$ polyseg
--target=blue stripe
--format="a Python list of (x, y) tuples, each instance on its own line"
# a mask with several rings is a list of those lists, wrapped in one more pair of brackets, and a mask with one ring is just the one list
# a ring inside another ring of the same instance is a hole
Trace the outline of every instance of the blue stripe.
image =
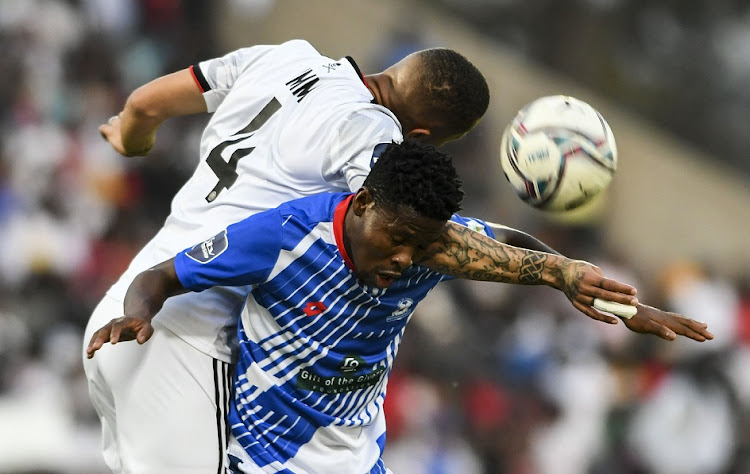
[(232, 432), (235, 437), (256, 464), (262, 467), (275, 462), (284, 463), (295, 456), (301, 446), (310, 441), (318, 427), (327, 425), (331, 418), (307, 407), (296, 410), (291, 409), (296, 405), (284, 392), (282, 387), (273, 387), (256, 395), (250, 405), (231, 404), (228, 416)]
[[(311, 220), (313, 215), (331, 215), (317, 209), (321, 201), (311, 200), (285, 208), (290, 217), (283, 224), (282, 258), (289, 258), (289, 254), (307, 235), (316, 238), (303, 255), (298, 255), (271, 280), (257, 285), (251, 293), (256, 302), (268, 311), (272, 319), (264, 319), (262, 333), (273, 333), (259, 341), (250, 341), (240, 321), (240, 355), (235, 376), (234, 399), (228, 417), (233, 435), (257, 465), (272, 470), (284, 467), (298, 454), (300, 448), (311, 440), (317, 430), (333, 426), (355, 426), (367, 424), (381, 416), (385, 386), (409, 317), (407, 297), (417, 304), (445, 276), (422, 267), (412, 267), (388, 289), (363, 288), (345, 265), (335, 244), (326, 242), (330, 236), (312, 230), (318, 223)], [(385, 370), (373, 385), (341, 393), (326, 393), (307, 383), (298, 385), (299, 370), (303, 367), (321, 377), (355, 377), (380, 368)], [(343, 372), (341, 364), (348, 356), (356, 356), (363, 365), (355, 372)], [(308, 303), (321, 303), (327, 308), (320, 314), (309, 316), (303, 311)], [(386, 472), (383, 462), (379, 460), (370, 472)], [(376, 440), (382, 454), (385, 444), (385, 435)], [(262, 381), (252, 380), (262, 370)], [(257, 318), (266, 316), (252, 314), (250, 324)]]
[[(274, 349), (278, 349), (295, 342), (299, 343), (301, 334), (314, 340), (316, 335), (326, 330), (327, 327), (333, 324), (341, 315), (340, 306), (349, 304), (360, 299), (365, 295), (360, 294), (349, 300), (345, 300), (342, 295), (338, 296), (335, 300), (331, 301), (324, 297), (320, 300), (327, 306), (327, 310), (319, 315), (312, 317), (305, 316), (286, 331), (284, 333), (290, 340), (269, 348), (269, 352)], [(303, 346), (296, 348), (273, 361), (267, 368), (278, 367), (290, 357), (297, 357), (300, 352), (310, 347), (310, 343)], [(356, 289), (356, 284), (351, 284), (348, 289), (340, 289), (341, 293), (347, 294)], [(299, 327), (306, 320), (310, 320), (306, 325)], [(275, 374), (280, 377), (285, 374)], [(347, 323), (345, 319), (341, 324)], [(269, 338), (263, 340), (270, 342)], [(335, 313), (337, 316), (330, 316)], [(326, 342), (318, 340), (321, 343)]]
[(383, 458), (380, 458), (373, 468), (370, 470), (370, 474), (386, 474), (387, 472), (386, 468), (382, 459)]
[[(300, 357), (295, 360), (287, 367), (276, 373), (275, 376), (282, 378), (291, 372), (298, 369), (301, 366), (307, 365), (326, 348), (326, 344), (332, 341), (342, 338), (345, 334), (350, 333), (355, 329), (358, 322), (366, 316), (368, 312), (378, 305), (376, 301), (356, 301), (361, 298), (346, 301), (344, 306), (333, 319), (326, 321), (325, 318), (321, 318), (325, 323), (318, 330), (325, 330), (327, 326), (335, 324), (334, 329), (325, 337), (320, 341), (320, 345), (318, 350), (309, 354), (304, 357)], [(333, 362), (333, 366), (327, 368), (324, 361), (320, 362), (319, 371), (320, 375), (329, 376), (338, 374), (338, 361), (328, 361), (329, 363)], [(348, 305), (351, 304), (361, 305), (354, 314), (348, 315), (346, 311)], [(341, 353), (338, 347), (337, 352)]]

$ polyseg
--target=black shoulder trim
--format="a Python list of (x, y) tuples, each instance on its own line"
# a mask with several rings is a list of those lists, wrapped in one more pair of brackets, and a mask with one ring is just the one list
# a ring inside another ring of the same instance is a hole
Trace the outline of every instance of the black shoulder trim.
[(189, 67), (192, 73), (195, 80), (202, 92), (207, 92), (212, 89), (202, 72), (198, 64)]
[(367, 82), (359, 67), (351, 56), (346, 56), (345, 59), (350, 63), (357, 73), (364, 84), (367, 86)]

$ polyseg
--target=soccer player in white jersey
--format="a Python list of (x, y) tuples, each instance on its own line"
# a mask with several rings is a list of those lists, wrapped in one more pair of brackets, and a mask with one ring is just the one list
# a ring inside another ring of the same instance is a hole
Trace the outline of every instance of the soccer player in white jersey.
[[(230, 401), (229, 420), (233, 437), (229, 448), (230, 472), (256, 473), (347, 474), (387, 472), (381, 458), (385, 443), (385, 422), (382, 408), (389, 373), (408, 321), (416, 305), (447, 275), (432, 269), (441, 267), (455, 276), (491, 281), (552, 286), (565, 292), (569, 299), (586, 304), (591, 297), (621, 299), (628, 286), (604, 279), (600, 288), (584, 284), (587, 277), (602, 278), (590, 264), (550, 254), (504, 246), (490, 239), (479, 239), (471, 246), (478, 252), (469, 259), (457, 258), (466, 232), (443, 233), (448, 218), (492, 236), (492, 229), (480, 221), (456, 216), (463, 195), (451, 157), (431, 146), (407, 141), (388, 146), (357, 193), (325, 194), (299, 199), (247, 218), (136, 277), (125, 296), (124, 317), (110, 322), (92, 336), (89, 356), (109, 340), (113, 342), (136, 338), (144, 343), (153, 331), (149, 323), (168, 298), (188, 290), (201, 291), (214, 286), (251, 286), (239, 326), (239, 355)], [(460, 265), (445, 264), (460, 259)]]
[[(136, 274), (168, 258), (193, 242), (204, 240), (234, 222), (289, 200), (325, 191), (358, 190), (373, 161), (386, 145), (410, 136), (437, 145), (465, 134), (483, 116), (489, 101), (488, 87), (479, 71), (461, 55), (445, 48), (417, 52), (379, 74), (363, 77), (351, 58), (332, 59), (319, 54), (308, 42), (297, 40), (274, 46), (253, 46), (156, 79), (133, 92), (122, 111), (99, 129), (116, 151), (129, 156), (147, 154), (153, 145), (159, 125), (170, 117), (205, 112), (213, 114), (201, 138), (199, 166), (173, 200), (170, 216), (96, 308), (87, 327), (85, 339), (114, 315), (121, 314), (125, 291)], [(95, 359), (84, 361), (91, 399), (102, 421), (105, 462), (114, 472), (161, 473), (219, 472), (222, 468), (222, 451), (226, 443), (225, 410), (237, 312), (242, 305), (244, 290), (218, 286), (198, 294), (188, 293), (169, 300), (154, 320), (155, 333), (145, 351), (127, 345), (108, 348)], [(625, 322), (632, 331), (653, 333), (670, 340), (678, 334), (701, 340), (709, 333), (697, 322), (641, 305), (637, 315)], [(515, 245), (550, 250), (538, 241), (521, 232), (499, 227), (498, 235)], [(591, 317), (612, 323), (618, 320), (577, 301), (576, 307)]]

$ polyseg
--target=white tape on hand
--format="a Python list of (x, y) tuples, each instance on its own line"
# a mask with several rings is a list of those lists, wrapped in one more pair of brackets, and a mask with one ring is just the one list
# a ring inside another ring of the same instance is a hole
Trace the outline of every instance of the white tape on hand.
[(635, 306), (622, 304), (605, 300), (594, 298), (593, 303), (593, 307), (598, 310), (607, 312), (626, 319), (629, 319), (637, 313), (637, 307)]

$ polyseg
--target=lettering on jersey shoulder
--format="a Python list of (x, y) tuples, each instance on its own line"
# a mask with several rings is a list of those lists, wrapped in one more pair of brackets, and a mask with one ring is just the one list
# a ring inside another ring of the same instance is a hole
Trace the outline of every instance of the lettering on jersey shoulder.
[(312, 69), (309, 69), (298, 76), (286, 83), (292, 94), (296, 97), (298, 103), (311, 91), (313, 87), (320, 79), (313, 73)]
[(385, 150), (389, 144), (390, 143), (380, 143), (374, 147), (372, 156), (370, 164), (370, 167), (374, 166), (374, 165)]
[(188, 257), (197, 262), (203, 264), (207, 263), (219, 256), (228, 248), (228, 240), (225, 229), (218, 234), (191, 248), (186, 254)]
[(329, 73), (337, 68), (342, 64), (338, 62), (332, 62), (334, 63), (330, 63), (322, 66), (327, 70), (328, 74)]

